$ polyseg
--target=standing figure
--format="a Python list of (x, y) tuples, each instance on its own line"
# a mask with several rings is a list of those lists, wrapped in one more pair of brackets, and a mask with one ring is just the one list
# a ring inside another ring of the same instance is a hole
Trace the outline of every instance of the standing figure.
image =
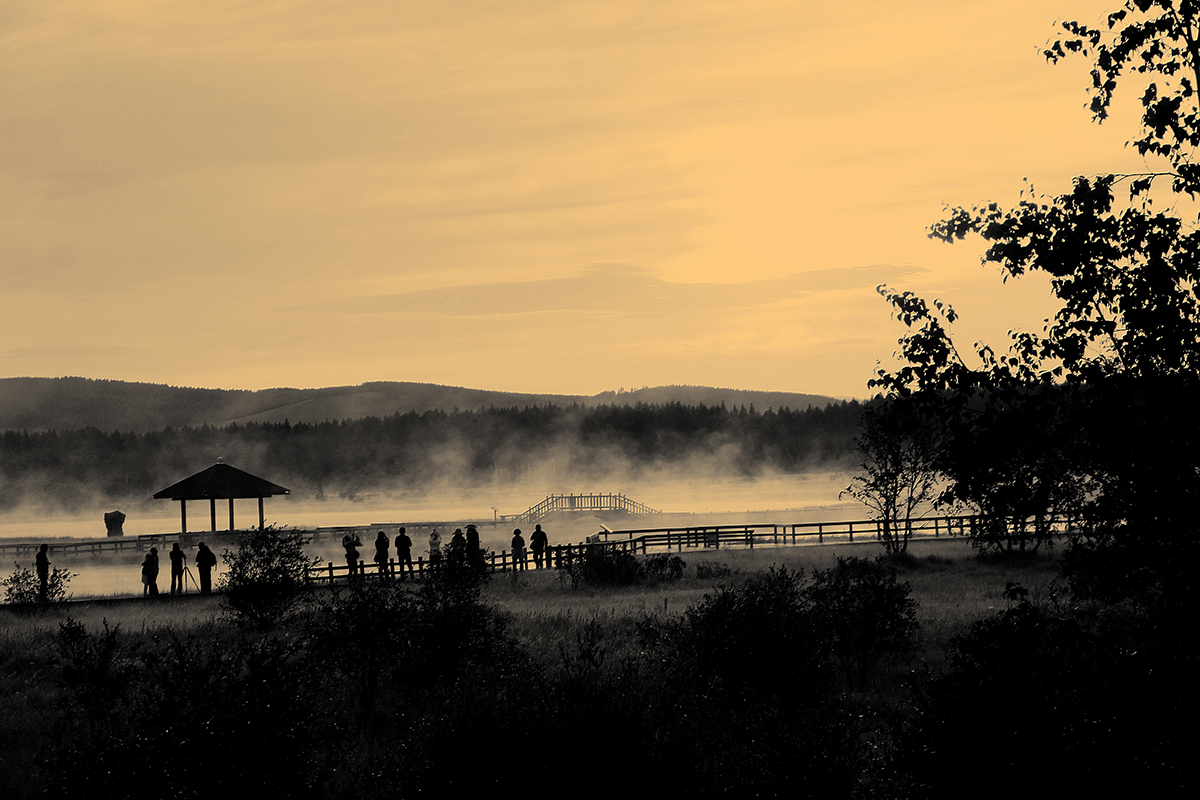
[(433, 528), (429, 538), (429, 556), (431, 566), (436, 565), (440, 565), (442, 556), (441, 549), (441, 538), (436, 528)]
[(357, 547), (361, 545), (361, 541), (356, 534), (346, 534), (343, 538), (342, 544), (345, 550), (348, 569), (348, 578), (352, 579), (359, 573), (359, 552)]
[(201, 542), (198, 545), (195, 560), (198, 569), (200, 590), (201, 594), (209, 594), (211, 591), (211, 569), (217, 564), (217, 559), (214, 553), (207, 547), (205, 543)]
[(474, 524), (468, 524), (466, 528), (466, 551), (468, 563), (473, 569), (480, 570), (485, 569), (484, 554), (480, 547), (480, 540), (478, 530)]
[(413, 564), (411, 556), (412, 541), (406, 533), (406, 527), (400, 527), (395, 538), (396, 558), (397, 564), (399, 568), (401, 578), (403, 578), (405, 566), (406, 564), (409, 573), (413, 573)]
[(390, 573), (389, 564), (389, 548), (390, 542), (385, 532), (380, 529), (375, 541), (375, 555), (374, 559), (378, 567), (378, 571), (381, 576)]
[(35, 557), (35, 564), (39, 582), (38, 598), (39, 602), (46, 602), (48, 599), (48, 583), (50, 563), (48, 559), (48, 544), (42, 544), (39, 549)]
[(525, 550), (525, 541), (519, 528), (514, 530), (514, 534), (511, 541), (513, 564), (513, 569), (527, 570), (527, 562)]
[(535, 564), (538, 569), (543, 569), (543, 558), (546, 557), (546, 567), (550, 566), (547, 552), (548, 544), (548, 538), (546, 533), (542, 529), (541, 525), (537, 524), (530, 538), (530, 548), (532, 552)]
[(461, 528), (456, 528), (450, 542), (450, 557), (452, 566), (461, 566), (465, 563), (466, 547), (466, 542)]
[(144, 596), (148, 595), (154, 597), (158, 596), (157, 579), (159, 568), (158, 552), (157, 548), (152, 547), (145, 557), (142, 563), (142, 580), (144, 587)]
[(170, 594), (182, 594), (184, 591), (184, 566), (186, 559), (186, 555), (180, 548), (177, 541), (168, 554), (171, 564)]

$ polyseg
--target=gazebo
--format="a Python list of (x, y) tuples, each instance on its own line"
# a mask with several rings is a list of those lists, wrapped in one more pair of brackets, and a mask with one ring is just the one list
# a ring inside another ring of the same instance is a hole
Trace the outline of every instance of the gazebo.
[(234, 499), (247, 498), (258, 498), (259, 530), (264, 528), (263, 499), (268, 496), (289, 494), (290, 490), (219, 461), (215, 464), (154, 494), (152, 498), (177, 500), (181, 501), (181, 533), (187, 534), (187, 521), (186, 504), (188, 500), (210, 500), (211, 531), (216, 531), (216, 500), (229, 499), (229, 531), (235, 530), (234, 519)]

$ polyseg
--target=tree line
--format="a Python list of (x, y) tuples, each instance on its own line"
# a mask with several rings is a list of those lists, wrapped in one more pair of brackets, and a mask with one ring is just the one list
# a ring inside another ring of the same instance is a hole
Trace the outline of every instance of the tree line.
[(678, 467), (725, 476), (750, 477), (776, 471), (795, 474), (813, 466), (850, 463), (863, 404), (850, 401), (802, 410), (667, 404), (538, 406), (396, 413), (388, 416), (315, 423), (250, 423), (221, 426), (168, 427), (147, 433), (104, 431), (94, 428), (34, 432), (7, 430), (0, 439), (0, 507), (35, 502), (82, 506), (96, 501), (135, 503), (220, 459), (292, 489), (320, 498), (336, 496), (353, 499), (378, 491), (416, 491), (444, 485), (467, 486), (553, 477), (584, 481)]

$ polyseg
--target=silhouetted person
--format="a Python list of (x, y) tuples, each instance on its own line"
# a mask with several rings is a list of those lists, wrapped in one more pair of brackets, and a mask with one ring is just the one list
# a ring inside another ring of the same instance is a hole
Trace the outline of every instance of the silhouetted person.
[(484, 554), (480, 546), (480, 540), (478, 531), (474, 524), (468, 524), (466, 530), (466, 551), (468, 563), (474, 568), (483, 569), (485, 565), (484, 558)]
[(525, 550), (526, 545), (520, 529), (514, 529), (514, 534), (511, 541), (512, 554), (514, 571), (518, 569), (523, 570), (527, 570), (527, 562)]
[(461, 528), (456, 528), (450, 542), (450, 555), (453, 566), (460, 566), (465, 563), (466, 549), (466, 541)]
[(380, 529), (375, 541), (375, 555), (374, 559), (378, 567), (378, 571), (381, 576), (389, 573), (389, 552), (390, 542), (385, 532)]
[(186, 561), (186, 555), (180, 548), (179, 543), (174, 543), (172, 548), (168, 554), (171, 563), (170, 594), (182, 594), (184, 591), (184, 565)]
[(403, 577), (405, 565), (406, 565), (410, 573), (414, 570), (411, 554), (412, 542), (411, 538), (407, 536), (405, 527), (400, 527), (395, 540), (396, 556), (396, 560), (400, 570), (401, 577)]
[[(543, 569), (543, 562), (548, 545), (548, 538), (546, 533), (542, 529), (540, 524), (536, 524), (534, 532), (531, 535), (529, 544), (531, 549), (536, 567), (539, 569)], [(547, 560), (546, 566), (550, 566)]]
[(441, 538), (436, 528), (431, 531), (429, 539), (429, 556), (431, 566), (440, 564), (442, 555), (441, 550)]
[(159, 594), (157, 586), (157, 577), (159, 570), (158, 549), (152, 547), (145, 557), (142, 563), (142, 581), (144, 585), (144, 596), (156, 596)]
[(348, 534), (343, 537), (342, 545), (345, 549), (348, 571), (348, 578), (352, 579), (359, 573), (359, 552), (357, 547), (361, 545), (361, 541), (356, 534)]
[(48, 599), (48, 584), (50, 563), (48, 557), (48, 544), (42, 544), (39, 549), (35, 557), (35, 564), (39, 582), (39, 589), (38, 596), (39, 602), (46, 602)]
[(199, 579), (200, 593), (207, 594), (211, 592), (211, 570), (217, 564), (217, 559), (214, 553), (207, 547), (205, 543), (200, 542), (197, 548), (197, 552), (195, 558), (199, 574)]

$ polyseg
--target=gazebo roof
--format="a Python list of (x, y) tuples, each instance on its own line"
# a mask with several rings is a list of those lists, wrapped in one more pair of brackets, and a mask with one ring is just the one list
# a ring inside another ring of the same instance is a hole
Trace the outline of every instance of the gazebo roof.
[(219, 461), (210, 467), (178, 482), (154, 494), (153, 499), (189, 500), (206, 499), (259, 498), (268, 496), (289, 494), (290, 490)]

